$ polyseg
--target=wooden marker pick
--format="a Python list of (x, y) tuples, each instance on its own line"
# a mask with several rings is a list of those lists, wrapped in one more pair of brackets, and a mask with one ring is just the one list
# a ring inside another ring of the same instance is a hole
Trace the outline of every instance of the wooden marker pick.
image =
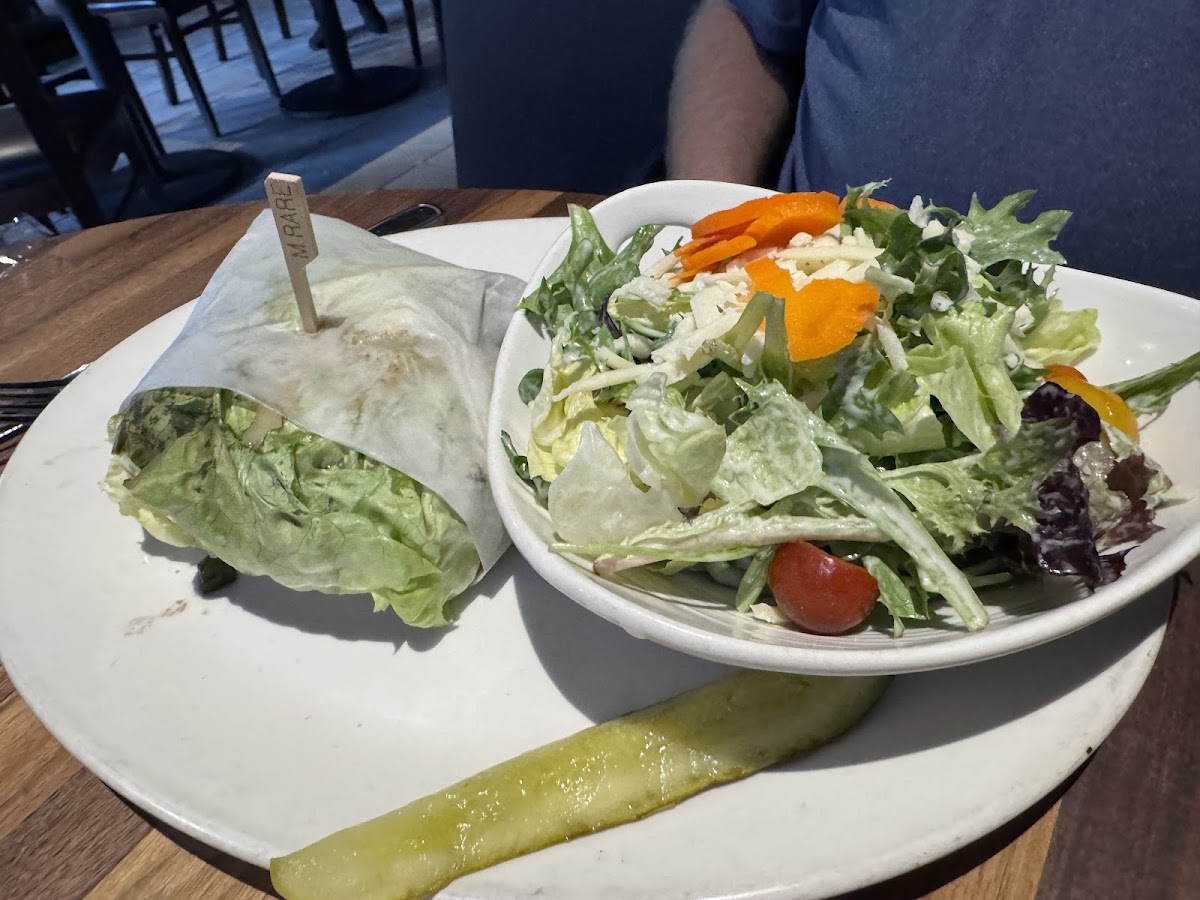
[(284, 254), (288, 273), (305, 333), (316, 333), (320, 328), (305, 268), (318, 256), (318, 249), (301, 176), (271, 172), (265, 180), (264, 185)]

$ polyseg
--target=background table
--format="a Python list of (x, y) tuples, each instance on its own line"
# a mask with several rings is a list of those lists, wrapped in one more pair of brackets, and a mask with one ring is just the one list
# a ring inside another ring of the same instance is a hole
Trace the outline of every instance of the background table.
[[(280, 106), (286, 111), (300, 115), (325, 116), (346, 116), (368, 112), (397, 101), (415, 92), (420, 85), (420, 71), (416, 68), (405, 66), (378, 66), (356, 69), (352, 65), (345, 32), (335, 0), (310, 0), (331, 63), (331, 74), (303, 84), (290, 90), (281, 97)], [(411, 29), (415, 25), (407, 18), (414, 14), (410, 6), (406, 11), (406, 25)], [(419, 50), (414, 37), (413, 49)]]
[[(1163, 649), (1135, 705), (1082, 771), (1042, 802), (1001, 829), (945, 859), (887, 883), (851, 895), (855, 900), (930, 897), (940, 900), (1064, 900), (1103, 898), (1189, 898), (1200, 896), (1200, 721), (1194, 712), (1200, 691), (1200, 563), (1195, 562), (1176, 580), (1176, 602)], [(157, 823), (123, 801), (77, 763), (40, 725), (0, 670), (0, 899), (122, 898), (252, 900), (271, 895), (267, 873), (212, 850)], [(52, 241), (0, 282), (0, 379), (50, 378), (98, 356), (129, 334), (195, 296), (261, 207), (250, 204), (211, 208), (115, 224)], [(462, 190), (388, 192), (311, 198), (312, 210), (367, 226), (415, 201), (433, 202), (446, 210), (447, 222), (564, 215), (567, 201), (589, 204), (600, 198), (551, 192)]]

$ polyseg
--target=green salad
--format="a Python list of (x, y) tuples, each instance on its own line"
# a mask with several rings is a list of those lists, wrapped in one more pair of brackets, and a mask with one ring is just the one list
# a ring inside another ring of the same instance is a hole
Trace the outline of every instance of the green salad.
[(667, 573), (699, 571), (732, 588), (738, 611), (827, 635), (852, 630), (873, 615), (894, 631), (944, 616), (972, 631), (989, 623), (978, 590), (1031, 573), (1070, 577), (1092, 590), (1119, 577), (1127, 550), (1157, 531), (1153, 511), (1170, 499), (1171, 480), (1139, 446), (1138, 417), (1160, 413), (1177, 389), (1200, 378), (1200, 353), (1123, 384), (1095, 386), (1073, 367), (1100, 344), (1095, 310), (1066, 310), (1053, 293), (1054, 266), (1065, 261), (1051, 246), (1070, 213), (1049, 210), (1024, 223), (1018, 217), (1033, 192), (1014, 193), (989, 210), (973, 200), (966, 214), (915, 199), (907, 210), (876, 201), (876, 183), (831, 194), (779, 194), (707, 216), (670, 252), (650, 252), (660, 227), (644, 225), (618, 250), (607, 245), (585, 208), (571, 207), (572, 243), (562, 264), (525, 297), (520, 307), (552, 340), (547, 364), (523, 377), (519, 389), (532, 421), (528, 446), (521, 453), (504, 437), (513, 468), (546, 505), (558, 538), (553, 550), (589, 559), (602, 576), (645, 565)]

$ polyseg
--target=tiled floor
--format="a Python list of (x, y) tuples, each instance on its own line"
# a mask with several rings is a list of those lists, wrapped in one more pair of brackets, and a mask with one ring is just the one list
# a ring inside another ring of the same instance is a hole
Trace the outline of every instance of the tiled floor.
[[(246, 152), (257, 159), (261, 168), (225, 200), (260, 199), (262, 177), (271, 170), (300, 174), (309, 192), (408, 186), (448, 187), (456, 184), (447, 92), (430, 0), (416, 0), (418, 30), (424, 59), (419, 90), (399, 102), (364, 115), (332, 118), (300, 118), (282, 112), (255, 69), (238, 25), (224, 27), (230, 60), (219, 62), (211, 33), (204, 28), (188, 36), (188, 44), (222, 133), (218, 139), (211, 137), (178, 69), (174, 72), (180, 103), (174, 106), (168, 103), (156, 62), (130, 62), (129, 69), (168, 151), (205, 147)], [(250, 0), (275, 76), (283, 92), (329, 72), (328, 54), (309, 49), (308, 38), (315, 27), (311, 7), (305, 0), (286, 0), (292, 39), (283, 40), (271, 0)], [(339, 4), (354, 66), (414, 65), (401, 0), (379, 0), (378, 6), (390, 25), (386, 35), (365, 31), (356, 6), (344, 0)], [(144, 51), (150, 46), (144, 30), (120, 33), (122, 45)]]
[(447, 117), (419, 134), (373, 160), (328, 187), (329, 192), (344, 192), (365, 191), (380, 188), (427, 188), (452, 187), (457, 184), (451, 120)]
[[(454, 187), (457, 181), (446, 84), (429, 0), (415, 0), (424, 63), (420, 90), (399, 102), (364, 115), (322, 119), (293, 117), (282, 111), (256, 72), (238, 25), (224, 27), (229, 61), (218, 61), (211, 33), (205, 28), (188, 37), (188, 44), (223, 135), (213, 139), (191, 98), (181, 72), (175, 68), (179, 105), (168, 103), (156, 62), (129, 62), (129, 69), (168, 151), (208, 147), (245, 152), (256, 159), (259, 166), (233, 192), (212, 202), (262, 199), (262, 179), (270, 170), (301, 174), (308, 191), (351, 192), (381, 188)], [(249, 0), (280, 88), (284, 91), (329, 72), (328, 54), (309, 49), (308, 38), (315, 26), (308, 0), (285, 0), (293, 38), (284, 40), (271, 0)], [(390, 27), (382, 36), (365, 31), (354, 4), (341, 0), (339, 7), (354, 65), (413, 65), (402, 0), (376, 0)], [(0, 226), (0, 257), (49, 233), (32, 220), (23, 218)], [(144, 31), (118, 33), (122, 45), (134, 51), (147, 51), (150, 42)], [(60, 233), (78, 230), (78, 223), (70, 212), (51, 216)]]

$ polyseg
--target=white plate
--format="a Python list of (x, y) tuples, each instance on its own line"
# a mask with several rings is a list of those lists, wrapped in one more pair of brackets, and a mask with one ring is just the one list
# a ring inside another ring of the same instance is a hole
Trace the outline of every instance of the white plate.
[[(609, 580), (595, 575), (583, 560), (572, 560), (548, 551), (555, 535), (548, 514), (507, 465), (499, 434), (507, 431), (521, 452), (528, 446), (529, 409), (518, 400), (517, 383), (531, 369), (545, 366), (550, 342), (521, 314), (511, 324), (500, 352), (489, 420), (489, 464), (496, 503), (515, 545), (539, 574), (573, 600), (632, 634), (699, 657), (738, 666), (782, 671), (846, 675), (922, 671), (991, 659), (1066, 635), (1113, 613), (1177, 571), (1200, 552), (1200, 467), (1196, 463), (1196, 424), (1200, 419), (1200, 385), (1193, 384), (1176, 394), (1170, 409), (1143, 433), (1143, 446), (1166, 470), (1189, 501), (1159, 512), (1156, 520), (1166, 529), (1129, 554), (1122, 578), (1087, 597), (1064, 580), (1023, 581), (982, 595), (992, 621), (982, 632), (967, 633), (950, 613), (939, 627), (912, 626), (897, 640), (888, 630), (872, 629), (837, 637), (813, 635), (755, 619), (732, 608), (732, 590), (695, 575), (667, 577), (636, 569)], [(1100, 350), (1083, 365), (1084, 374), (1101, 384), (1139, 375), (1195, 352), (1200, 345), (1200, 301), (1094, 274), (1059, 268), (1055, 280), (1066, 308), (1097, 307), (1103, 339)], [(600, 231), (613, 247), (622, 243), (643, 223), (686, 225), (708, 213), (770, 192), (757, 188), (711, 182), (676, 181), (635, 187), (601, 202), (592, 211)], [(560, 263), (570, 245), (570, 231), (560, 236), (536, 270), (530, 283), (537, 283)], [(659, 246), (673, 244), (681, 229), (660, 235)]]
[[(192, 588), (194, 555), (154, 545), (96, 489), (106, 464), (105, 420), (182, 325), (184, 309), (143, 329), (89, 368), (39, 419), (0, 478), (0, 654), (17, 689), (54, 735), (87, 766), (137, 805), (202, 841), (258, 865), (332, 831), (414, 799), (515, 754), (720, 675), (722, 668), (630, 637), (554, 592), (513, 552), (486, 578), (455, 629), (441, 634), (408, 629), (390, 614), (372, 614), (369, 599), (291, 593), (264, 579), (242, 578), (222, 597), (199, 599)], [(1160, 592), (1080, 635), (1008, 660), (900, 679), (858, 730), (800, 762), (715, 790), (638, 823), (558, 846), (462, 879), (444, 896), (482, 900), (542, 896), (558, 898), (818, 897), (888, 878), (954, 849), (1012, 818), (1060, 783), (1110, 731), (1143, 682), (1160, 642), (1168, 599)], [(455, 226), (405, 237), (405, 243), (448, 259), (527, 275), (564, 225), (559, 220)]]

